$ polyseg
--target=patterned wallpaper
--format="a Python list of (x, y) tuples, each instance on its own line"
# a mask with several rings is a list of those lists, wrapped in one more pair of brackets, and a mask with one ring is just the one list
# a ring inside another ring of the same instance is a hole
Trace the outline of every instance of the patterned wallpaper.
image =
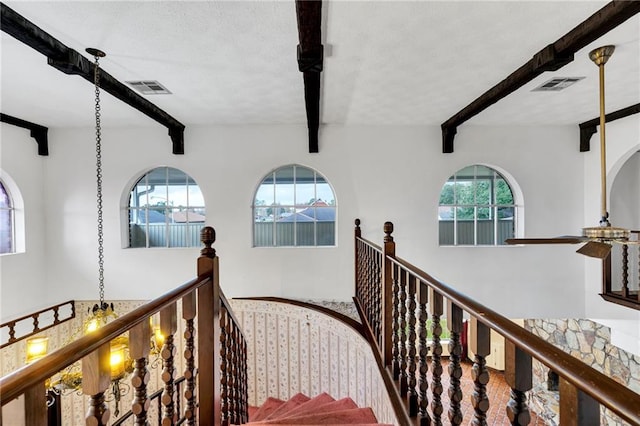
[(300, 392), (312, 397), (325, 391), (335, 398), (351, 397), (360, 407), (371, 406), (379, 422), (398, 424), (371, 349), (364, 338), (349, 326), (320, 312), (285, 303), (250, 300), (232, 300), (231, 304), (248, 342), (249, 405), (261, 405), (269, 396), (285, 400)]

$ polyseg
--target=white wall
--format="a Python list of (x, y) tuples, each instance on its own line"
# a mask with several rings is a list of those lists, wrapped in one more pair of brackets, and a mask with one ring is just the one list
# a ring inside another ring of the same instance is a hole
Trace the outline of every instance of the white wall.
[(45, 273), (47, 260), (45, 256), (46, 237), (45, 232), (45, 205), (43, 201), (43, 178), (45, 171), (45, 158), (37, 155), (37, 145), (34, 139), (30, 137), (28, 130), (2, 123), (0, 127), (0, 169), (9, 175), (19, 189), (24, 203), (25, 235), (25, 252), (0, 256), (0, 318), (6, 319), (28, 313), (46, 306), (52, 301), (62, 300), (50, 291), (50, 284)]
[[(551, 236), (578, 233), (583, 225), (583, 155), (578, 152), (578, 126), (547, 128), (461, 126), (453, 154), (441, 154), (441, 136), (439, 127), (333, 126), (321, 128), (320, 154), (307, 153), (306, 126), (251, 126), (186, 127), (185, 156), (173, 156), (165, 128), (103, 129), (105, 260), (106, 298), (115, 299), (151, 298), (193, 277), (198, 249), (122, 249), (119, 202), (131, 179), (152, 167), (166, 165), (180, 168), (195, 178), (203, 191), (207, 205), (207, 224), (216, 227), (218, 238), (215, 245), (221, 258), (222, 284), (228, 296), (257, 296), (266, 295), (322, 299), (349, 300), (353, 293), (353, 219), (362, 218), (364, 236), (380, 243), (385, 220), (394, 221), (398, 255), (510, 317), (582, 317), (584, 313), (584, 271), (582, 258), (574, 254), (575, 246), (455, 248), (437, 246), (437, 205), (440, 188), (451, 174), (468, 164), (481, 163), (507, 170), (517, 181), (525, 194), (526, 236)], [(97, 298), (97, 274), (94, 152), (93, 129), (52, 129), (50, 153), (41, 167), (45, 189), (47, 272), (49, 285), (55, 285), (56, 300)], [(338, 206), (338, 246), (329, 248), (251, 248), (252, 195), (261, 178), (272, 169), (292, 162), (313, 167), (328, 178), (336, 191)], [(3, 290), (17, 301), (21, 294), (16, 271), (4, 273)], [(33, 152), (15, 152), (9, 162), (22, 169), (37, 160)], [(29, 197), (38, 198), (42, 191), (26, 186)]]
[[(610, 220), (613, 226), (636, 228), (640, 228), (640, 171), (636, 169), (640, 164), (635, 153), (640, 150), (640, 117), (634, 115), (627, 118), (608, 123), (606, 127), (607, 153), (607, 178), (609, 201)], [(612, 343), (632, 353), (640, 355), (640, 311), (634, 310), (604, 301), (599, 295), (602, 290), (601, 277), (601, 262), (596, 259), (584, 258), (585, 274), (586, 316), (612, 328)], [(593, 136), (591, 142), (591, 151), (585, 154), (584, 184), (585, 196), (585, 226), (596, 226), (599, 219), (600, 203), (600, 164), (599, 133)], [(622, 169), (620, 180), (616, 178)], [(632, 207), (626, 207), (630, 202)], [(616, 188), (612, 190), (614, 183)]]

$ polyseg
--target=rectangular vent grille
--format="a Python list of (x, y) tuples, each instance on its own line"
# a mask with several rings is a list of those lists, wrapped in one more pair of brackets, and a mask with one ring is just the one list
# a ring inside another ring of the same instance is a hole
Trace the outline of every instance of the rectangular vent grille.
[(172, 94), (169, 90), (157, 81), (126, 81), (126, 83), (136, 90), (142, 94), (146, 95), (157, 94)]
[(586, 77), (557, 77), (549, 80), (537, 87), (531, 91), (559, 91), (564, 89), (568, 87), (585, 78)]

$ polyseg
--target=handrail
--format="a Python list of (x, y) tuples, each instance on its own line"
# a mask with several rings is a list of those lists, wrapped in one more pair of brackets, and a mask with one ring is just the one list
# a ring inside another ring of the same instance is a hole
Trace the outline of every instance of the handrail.
[[(381, 249), (361, 237), (360, 221), (356, 220), (355, 239), (356, 301), (365, 327), (371, 333), (382, 360), (382, 373), (391, 375), (399, 396), (405, 400), (408, 415), (421, 424), (430, 424), (432, 414), (438, 424), (444, 411), (441, 399), (443, 391), (440, 377), (442, 373), (440, 336), (442, 331), (440, 318), (445, 312), (450, 333), (449, 392), (449, 419), (452, 424), (459, 424), (464, 420), (460, 404), (463, 397), (460, 382), (462, 371), (460, 363), (462, 352), (463, 312), (471, 316), (469, 346), (475, 355), (473, 371), (474, 390), (472, 399), (474, 422), (485, 425), (489, 404), (486, 386), (490, 376), (486, 366), (486, 357), (491, 354), (490, 341), (490, 330), (494, 330), (505, 338), (505, 378), (511, 389), (511, 398), (506, 408), (511, 424), (527, 424), (530, 418), (526, 394), (532, 387), (532, 359), (536, 359), (560, 376), (560, 414), (563, 425), (567, 420), (598, 421), (600, 404), (630, 423), (640, 425), (640, 396), (636, 393), (492, 310), (436, 279), (419, 268), (396, 256), (392, 222), (386, 222), (384, 228), (384, 244)], [(432, 316), (431, 367), (428, 367), (427, 319), (429, 312)], [(426, 387), (431, 387), (433, 391), (430, 412)], [(434, 370), (428, 386), (427, 368)]]
[[(9, 328), (8, 334), (9, 338), (6, 342), (0, 345), (0, 349), (32, 336), (38, 333), (49, 329), (53, 327), (75, 318), (75, 302), (71, 300), (66, 302), (51, 306), (32, 313), (6, 322), (0, 325), (0, 329), (5, 327)], [(19, 337), (15, 338), (15, 328), (16, 324), (28, 319), (33, 319), (33, 327), (32, 331)], [(39, 315), (50, 311), (53, 312), (54, 317), (52, 323), (46, 326), (40, 327), (39, 322)], [(59, 320), (59, 308), (70, 304), (71, 311), (68, 317)]]
[(211, 281), (211, 277), (199, 277), (184, 284), (116, 319), (90, 334), (86, 335), (31, 364), (24, 366), (0, 379), (2, 406), (25, 392), (29, 388), (46, 380), (65, 368), (73, 364), (115, 338), (128, 331), (152, 315), (194, 290)]
[[(129, 331), (129, 353), (133, 366), (130, 385), (135, 389), (132, 406), (136, 424), (148, 424), (147, 418), (149, 402), (147, 388), (151, 333), (149, 317), (160, 312), (160, 330), (165, 338), (160, 354), (162, 361), (162, 424), (175, 424), (182, 399), (185, 403), (182, 417), (192, 426), (199, 419), (203, 425), (244, 424), (248, 419), (248, 401), (246, 340), (222, 290), (219, 281), (219, 260), (212, 245), (215, 240), (215, 230), (205, 226), (200, 233), (204, 246), (197, 261), (197, 277), (125, 314), (33, 363), (23, 367), (0, 379), (0, 404), (4, 405), (21, 395), (25, 396), (24, 410), (27, 425), (43, 425), (47, 423), (46, 383), (50, 378), (78, 361), (82, 362), (82, 392), (88, 396), (87, 424), (106, 426), (110, 415), (105, 399), (105, 394), (112, 380), (109, 362), (111, 341)], [(175, 359), (176, 348), (174, 338), (178, 328), (178, 302), (182, 305), (182, 318), (185, 322), (184, 344), (185, 370), (184, 375), (186, 384), (184, 395), (176, 398)]]
[[(579, 389), (597, 399), (608, 408), (630, 422), (640, 423), (640, 412), (639, 395), (607, 376), (592, 368), (588, 367), (585, 363), (570, 355), (548, 342), (526, 330), (500, 314), (476, 302), (472, 299), (438, 280), (410, 263), (397, 257), (388, 259), (393, 263), (405, 268), (416, 278), (422, 282), (428, 282), (442, 295), (491, 328), (557, 373)], [(607, 398), (602, 400), (604, 394)]]

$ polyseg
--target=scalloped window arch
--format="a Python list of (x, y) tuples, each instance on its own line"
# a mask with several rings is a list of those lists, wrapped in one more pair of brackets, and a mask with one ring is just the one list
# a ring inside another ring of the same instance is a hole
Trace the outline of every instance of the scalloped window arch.
[(312, 246), (336, 246), (337, 205), (335, 194), (328, 180), (316, 170), (301, 165), (287, 165), (272, 171), (263, 178), (254, 195), (252, 211), (254, 219), (253, 240), (254, 247)]

